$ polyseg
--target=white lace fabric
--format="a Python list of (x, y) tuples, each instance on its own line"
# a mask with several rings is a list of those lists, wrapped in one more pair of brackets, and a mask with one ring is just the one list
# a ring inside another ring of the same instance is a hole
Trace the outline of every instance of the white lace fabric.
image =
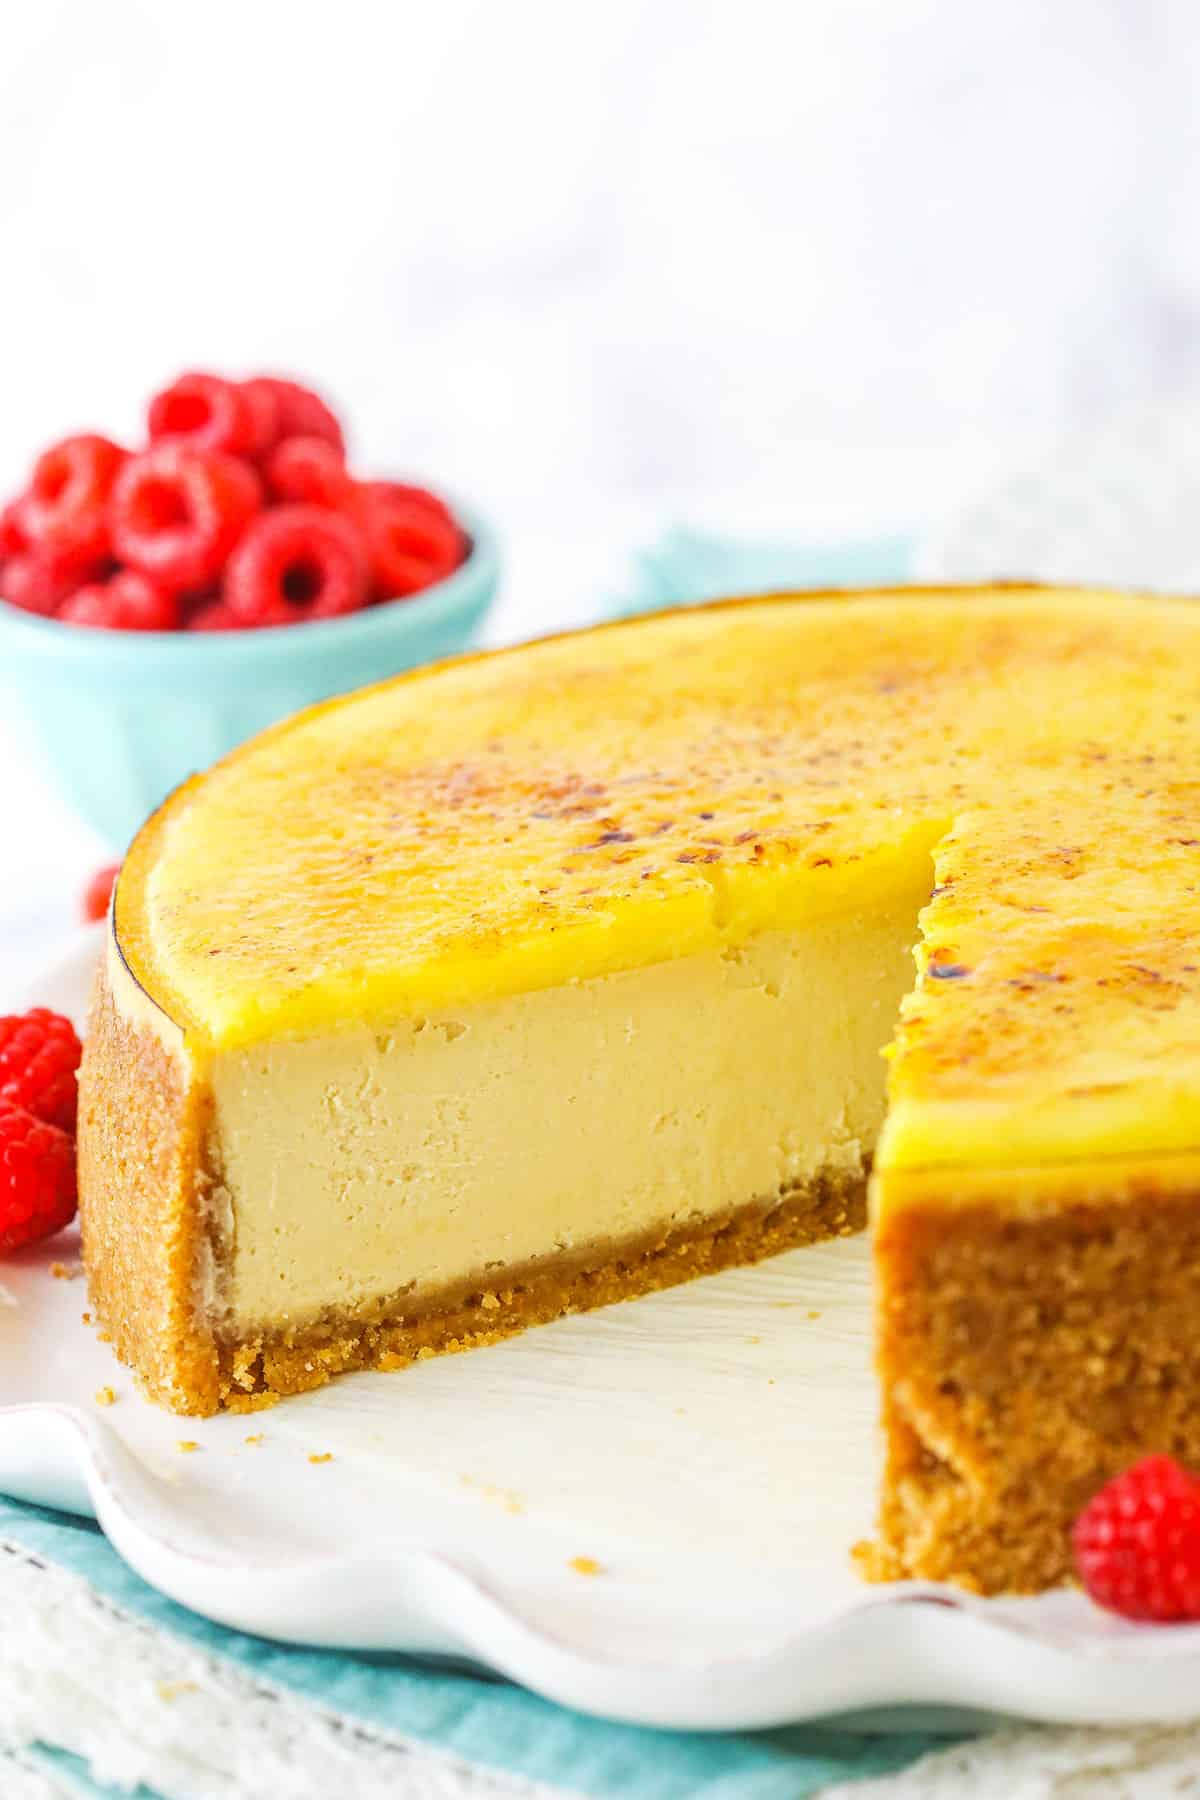
[(94, 1781), (131, 1793), (140, 1785), (175, 1800), (417, 1800), (573, 1800), (566, 1791), (479, 1767), (396, 1733), (371, 1728), (290, 1694), (114, 1606), (79, 1577), (44, 1563), (19, 1546), (0, 1540), (0, 1793), (4, 1800), (55, 1800), (72, 1790), (25, 1755), (39, 1742), (69, 1751), (89, 1766)]
[(1183, 1726), (1104, 1729), (1029, 1727), (1000, 1730), (958, 1746), (930, 1753), (903, 1771), (887, 1776), (824, 1788), (819, 1800), (988, 1800), (1193, 1800), (1200, 1792), (1200, 1721)]

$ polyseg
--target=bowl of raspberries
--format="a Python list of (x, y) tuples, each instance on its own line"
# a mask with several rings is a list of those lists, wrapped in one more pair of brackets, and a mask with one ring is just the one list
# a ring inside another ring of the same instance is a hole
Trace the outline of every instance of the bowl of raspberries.
[(22, 718), (77, 809), (119, 849), (174, 786), (268, 724), (306, 705), (467, 647), (495, 596), (499, 569), (492, 536), (482, 519), (424, 485), (352, 473), (340, 420), (318, 393), (292, 380), (266, 375), (237, 380), (195, 371), (182, 375), (150, 400), (146, 443), (133, 449), (91, 431), (64, 438), (37, 457), (24, 490), (0, 508), (0, 686), (9, 711)]

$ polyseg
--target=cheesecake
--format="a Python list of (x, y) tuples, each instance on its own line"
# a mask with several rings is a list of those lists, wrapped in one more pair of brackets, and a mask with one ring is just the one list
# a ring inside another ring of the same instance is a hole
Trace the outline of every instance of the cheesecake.
[(436, 666), (315, 707), (253, 740), (175, 793), (135, 839), (118, 880), (81, 1071), (79, 1170), (83, 1246), (94, 1313), (152, 1397), (183, 1414), (256, 1406), (358, 1368), (386, 1369), (827, 1237), (872, 1227), (885, 1468), (868, 1574), (954, 1580), (987, 1591), (1040, 1589), (1069, 1575), (1068, 1522), (1102, 1480), (1151, 1449), (1200, 1458), (1200, 801), (1200, 611), (1183, 600), (1008, 587), (756, 599), (664, 614)]

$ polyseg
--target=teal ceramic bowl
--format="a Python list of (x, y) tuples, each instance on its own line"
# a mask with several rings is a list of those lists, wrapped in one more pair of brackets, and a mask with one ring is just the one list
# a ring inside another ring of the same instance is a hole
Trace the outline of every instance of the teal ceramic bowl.
[(292, 627), (210, 634), (121, 632), (70, 626), (34, 617), (0, 603), (0, 693), (7, 715), (25, 723), (33, 746), (76, 810), (121, 852), (147, 816), (177, 784), (275, 721), (307, 705), (468, 648), (491, 604), (498, 584), (499, 565), (493, 534), (475, 514), (459, 508), (473, 550), (456, 573), (410, 600), (387, 603), (341, 618)]

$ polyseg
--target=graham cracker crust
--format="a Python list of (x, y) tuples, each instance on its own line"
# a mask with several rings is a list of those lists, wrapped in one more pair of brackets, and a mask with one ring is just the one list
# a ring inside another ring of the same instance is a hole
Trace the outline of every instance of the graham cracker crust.
[(887, 1445), (877, 1543), (861, 1547), (860, 1566), (871, 1579), (917, 1578), (948, 1581), (982, 1592), (1036, 1592), (1074, 1579), (1069, 1527), (1079, 1510), (1104, 1482), (1146, 1454), (1159, 1451), (1200, 1467), (1200, 1194), (1148, 1192), (1139, 1198), (1104, 1202), (1098, 1195), (1041, 1218), (1006, 1218), (981, 1205), (903, 1214), (876, 1236), (878, 1354)]
[(416, 1300), (400, 1296), (287, 1333), (263, 1335), (217, 1346), (222, 1406), (233, 1411), (315, 1387), (348, 1370), (403, 1368), (415, 1361), (491, 1344), (533, 1326), (766, 1258), (795, 1247), (864, 1229), (866, 1217), (866, 1179), (859, 1176), (822, 1175), (768, 1205), (758, 1202), (720, 1220), (707, 1219), (616, 1246), (608, 1245), (496, 1272)]
[(82, 1250), (92, 1314), (121, 1361), (133, 1367), (150, 1395), (174, 1411), (201, 1414), (217, 1410), (219, 1391), (216, 1351), (210, 1333), (201, 1322), (197, 1299), (209, 1249), (206, 1239), (206, 1183), (201, 1152), (208, 1111), (207, 1097), (187, 1080), (185, 1069), (151, 1030), (133, 1027), (115, 1007), (103, 962), (96, 978), (79, 1079), (78, 1176)]

